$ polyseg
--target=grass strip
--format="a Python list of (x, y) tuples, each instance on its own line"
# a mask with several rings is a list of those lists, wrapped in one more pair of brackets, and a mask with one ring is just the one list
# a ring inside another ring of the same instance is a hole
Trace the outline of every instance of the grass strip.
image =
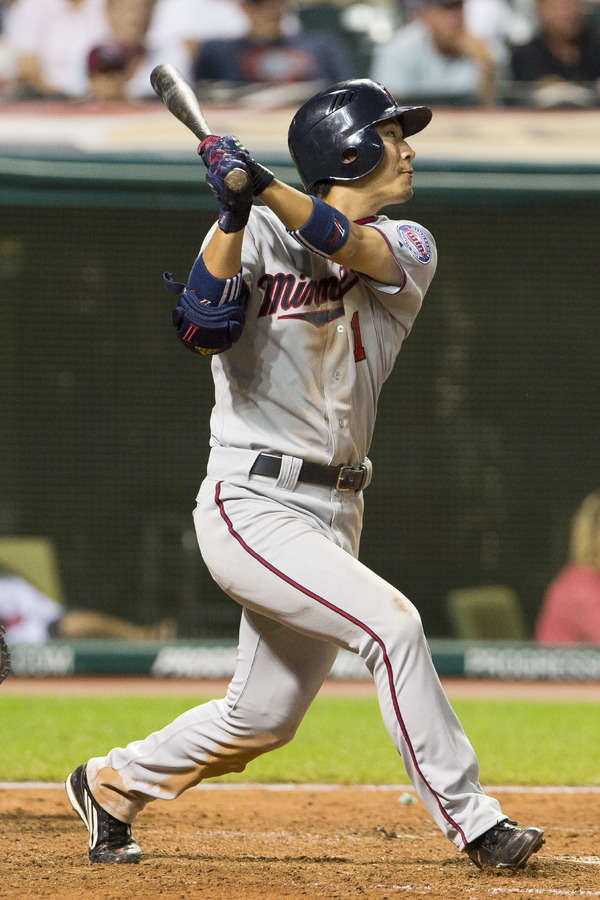
[[(44, 695), (0, 695), (0, 781), (62, 781), (75, 766), (93, 756), (102, 756), (112, 748), (147, 736), (193, 705), (189, 696), (58, 696)], [(600, 720), (598, 704), (587, 702), (461, 699), (452, 703), (480, 760), (482, 784), (574, 785), (597, 785), (600, 781)], [(381, 719), (376, 698), (345, 698), (317, 697), (291, 743), (253, 761), (243, 773), (225, 776), (218, 781), (275, 783), (406, 784), (408, 780)]]

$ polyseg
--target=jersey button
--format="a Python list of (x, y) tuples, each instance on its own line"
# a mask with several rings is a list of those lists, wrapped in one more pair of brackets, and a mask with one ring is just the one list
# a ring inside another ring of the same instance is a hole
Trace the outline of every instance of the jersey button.
[(344, 331), (344, 325), (341, 324), (337, 326), (337, 329), (338, 333), (342, 334)]
[(344, 428), (345, 426), (345, 420), (341, 418), (339, 419), (338, 420), (338, 424), (340, 428)]
[(341, 374), (339, 370), (335, 370), (333, 373), (333, 377), (335, 381), (339, 381), (341, 377)]

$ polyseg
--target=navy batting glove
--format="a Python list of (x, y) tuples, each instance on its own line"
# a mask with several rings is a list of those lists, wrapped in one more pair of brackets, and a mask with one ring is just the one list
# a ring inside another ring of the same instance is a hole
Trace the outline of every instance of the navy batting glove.
[(236, 159), (246, 167), (252, 179), (253, 193), (256, 197), (271, 183), (275, 176), (269, 169), (257, 162), (235, 136), (231, 135), (221, 138), (210, 134), (199, 146), (198, 152), (207, 166), (215, 165), (225, 156)]
[(224, 137), (220, 137), (213, 135), (208, 135), (201, 143), (198, 148), (198, 153), (207, 167), (216, 171), (227, 161), (236, 160), (239, 166), (243, 167), (249, 154), (234, 135), (228, 135)]
[(230, 192), (231, 197), (231, 201), (222, 202), (219, 209), (218, 226), (224, 233), (232, 233), (240, 231), (245, 227), (248, 221), (252, 207), (252, 195), (251, 182), (248, 189), (241, 193)]
[(218, 227), (225, 233), (234, 233), (242, 230), (247, 224), (252, 207), (252, 195), (251, 182), (245, 192), (230, 192), (231, 200), (226, 200), (220, 203), (218, 222)]
[(226, 179), (228, 174), (235, 169), (241, 169), (248, 172), (239, 143), (233, 135), (222, 138), (211, 135), (202, 142), (198, 151), (208, 168), (206, 180), (219, 203), (220, 207), (218, 224), (220, 229), (226, 233), (231, 233), (242, 230), (247, 223), (251, 211), (253, 191), (251, 180), (243, 191), (233, 191), (227, 186)]

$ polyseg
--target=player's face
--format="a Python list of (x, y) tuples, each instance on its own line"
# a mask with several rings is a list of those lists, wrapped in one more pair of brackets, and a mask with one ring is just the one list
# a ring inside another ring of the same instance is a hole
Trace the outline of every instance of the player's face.
[(361, 182), (371, 181), (370, 187), (376, 187), (381, 192), (382, 204), (401, 203), (405, 202), (413, 195), (412, 180), (413, 172), (412, 163), (415, 153), (404, 138), (402, 128), (398, 119), (392, 119), (372, 126), (383, 141), (384, 153), (382, 160), (374, 171)]

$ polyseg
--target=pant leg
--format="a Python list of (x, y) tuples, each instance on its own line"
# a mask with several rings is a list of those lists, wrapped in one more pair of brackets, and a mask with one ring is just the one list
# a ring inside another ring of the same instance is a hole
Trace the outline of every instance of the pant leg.
[(115, 748), (105, 757), (88, 761), (87, 771), (90, 788), (99, 803), (121, 821), (132, 822), (139, 811), (152, 799), (172, 799), (202, 780), (231, 772), (241, 772), (255, 756), (285, 744), (293, 737), (305, 713), (331, 668), (339, 649), (335, 645), (300, 635), (281, 624), (254, 612), (245, 610), (242, 615), (237, 663), (235, 673), (225, 698), (210, 701), (187, 711), (161, 730), (124, 748)]
[[(360, 655), (374, 676), (383, 719), (411, 780), (428, 811), (444, 833), (460, 848), (505, 817), (497, 801), (485, 794), (480, 786), (478, 760), (444, 693), (432, 661), (417, 610), (406, 597), (339, 546), (335, 522), (344, 520), (339, 510), (332, 509), (329, 526), (323, 508), (316, 518), (309, 513), (310, 502), (305, 513), (278, 502), (276, 490), (265, 496), (239, 485), (206, 481), (200, 494), (197, 526), (202, 553), (214, 577), (230, 595), (252, 609), (306, 636), (333, 642)], [(334, 503), (353, 503), (350, 497)]]

